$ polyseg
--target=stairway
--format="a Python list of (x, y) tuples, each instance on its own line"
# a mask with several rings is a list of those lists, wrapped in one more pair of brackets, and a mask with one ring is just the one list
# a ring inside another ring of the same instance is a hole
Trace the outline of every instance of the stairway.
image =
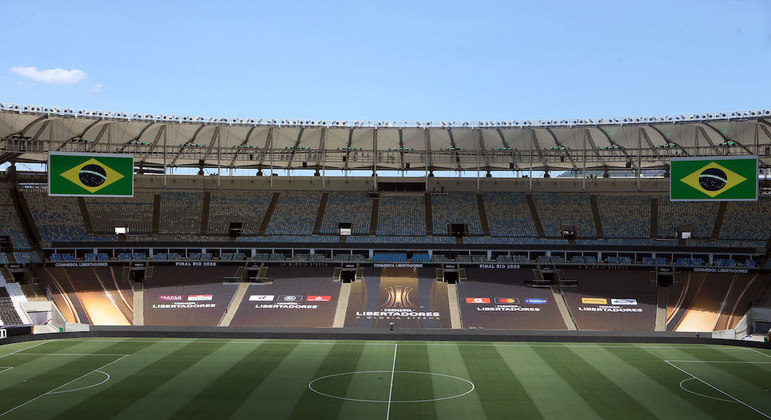
[(710, 239), (715, 240), (719, 239), (725, 217), (727, 203), (725, 201), (721, 201), (719, 204), (718, 210), (713, 228)]
[(457, 293), (457, 284), (447, 284), (447, 290), (449, 303), (449, 307), (451, 326), (452, 329), (462, 329), (461, 317), (460, 314), (459, 303)]
[(321, 201), (316, 217), (313, 229), (313, 235), (319, 235), (321, 230), (324, 216), (328, 200), (329, 193), (325, 191), (322, 195)]
[(596, 195), (592, 194), (589, 197), (594, 225), (596, 234), (598, 238), (604, 238), (604, 234), (600, 216), (598, 205), (596, 198)]
[(431, 236), (433, 235), (433, 228), (432, 205), (432, 196), (430, 192), (426, 192), (424, 202), (425, 200), (425, 227), (426, 235)]
[(93, 227), (90, 216), (87, 206), (83, 197), (77, 197), (77, 200), (84, 224), (85, 229), (87, 233), (91, 234), (95, 233)]
[(208, 232), (210, 203), (211, 193), (207, 191), (208, 192), (204, 192), (203, 199), (202, 208), (201, 213), (200, 234), (204, 235)]
[(490, 236), (489, 226), (489, 222), (487, 217), (485, 203), (484, 204), (483, 194), (479, 193), (476, 196), (477, 204), (480, 220), (481, 227), (483, 236)]
[(156, 235), (159, 233), (160, 218), (161, 202), (161, 198), (160, 194), (155, 194), (153, 201), (153, 210), (151, 230), (151, 234)]
[(373, 236), (377, 234), (378, 216), (379, 212), (379, 198), (374, 198), (373, 201), (369, 229), (369, 235)]
[(227, 310), (220, 321), (218, 326), (227, 327), (229, 326), (237, 311), (246, 293), (250, 283), (239, 283), (238, 287), (231, 300), (229, 303)]
[(525, 196), (530, 213), (539, 238), (545, 238), (546, 236), (539, 216), (533, 199), (532, 194), (526, 194)]
[(568, 330), (578, 330), (576, 323), (571, 314), (559, 287), (560, 286), (552, 285), (551, 288), (553, 298), (558, 307), (559, 311)]
[(667, 309), (668, 291), (668, 287), (664, 286), (659, 286), (658, 289), (657, 300), (657, 304), (655, 324), (655, 331), (666, 331)]
[(658, 198), (652, 196), (651, 200), (650, 217), (650, 238), (658, 238)]
[(266, 231), (268, 227), (279, 198), (281, 193), (275, 191), (272, 198), (262, 222), (258, 231), (258, 235), (264, 236)]
[(341, 283), (341, 286), (334, 318), (332, 328), (343, 328), (347, 312), (347, 309), (349, 301), (351, 288), (351, 283)]
[(143, 283), (137, 282), (134, 283), (133, 300), (133, 316), (132, 325), (137, 326), (144, 326), (144, 314), (143, 291)]

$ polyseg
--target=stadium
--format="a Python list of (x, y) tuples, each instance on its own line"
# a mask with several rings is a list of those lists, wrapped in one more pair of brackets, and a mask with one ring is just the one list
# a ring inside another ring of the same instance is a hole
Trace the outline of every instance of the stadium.
[(771, 111), (571, 121), (407, 122), (277, 121), (101, 112), (0, 104), (0, 159), (5, 166), (0, 192), (1, 302), (0, 416), (24, 418), (185, 417), (380, 418), (510, 418), (515, 415), (545, 417), (769, 418), (770, 353), (766, 336), (771, 325), (770, 250), (771, 230)]

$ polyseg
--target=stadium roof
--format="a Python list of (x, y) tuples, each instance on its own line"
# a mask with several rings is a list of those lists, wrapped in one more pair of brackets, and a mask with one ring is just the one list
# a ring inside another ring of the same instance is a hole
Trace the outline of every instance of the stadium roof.
[(146, 166), (193, 166), (248, 168), (406, 169), (469, 170), (548, 170), (634, 168), (665, 168), (673, 156), (760, 155), (763, 167), (771, 166), (771, 110), (710, 114), (590, 120), (443, 122), (399, 122), (287, 121), (137, 114), (61, 109), (0, 103), (0, 162), (46, 162), (48, 151), (85, 151), (101, 153), (133, 153), (137, 163)]

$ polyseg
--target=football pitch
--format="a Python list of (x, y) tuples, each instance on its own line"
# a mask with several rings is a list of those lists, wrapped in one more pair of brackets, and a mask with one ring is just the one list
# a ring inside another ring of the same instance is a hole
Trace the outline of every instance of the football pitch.
[(514, 343), (354, 341), (87, 338), (38, 341), (0, 346), (0, 417), (46, 419), (138, 418), (151, 419), (231, 418), (268, 419), (474, 419), (549, 418), (769, 418), (771, 411), (771, 351), (727, 346), (671, 344)]

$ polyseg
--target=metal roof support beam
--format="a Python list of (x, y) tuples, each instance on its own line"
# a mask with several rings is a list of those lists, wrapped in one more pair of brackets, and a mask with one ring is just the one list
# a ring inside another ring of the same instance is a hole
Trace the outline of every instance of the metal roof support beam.
[(287, 173), (288, 175), (290, 170), (291, 172), (291, 165), (302, 138), (303, 132), (304, 134), (305, 127), (300, 127), (300, 129), (297, 137), (291, 150), (290, 151), (289, 158), (287, 163), (286, 165)]
[[(519, 151), (515, 148), (513, 148), (514, 152), (511, 157), (512, 169), (514, 171), (521, 171), (515, 155), (519, 155)], [(501, 129), (496, 127), (496, 131), (498, 134), (502, 143), (507, 150), (512, 149), (509, 145), (505, 138)]]
[(268, 153), (272, 153), (271, 147), (272, 143), (272, 139), (274, 135), (274, 130), (277, 131), (278, 127), (270, 127), (267, 133), (263, 149), (258, 165), (258, 169), (262, 170), (264, 163), (265, 159)]
[(570, 153), (570, 149), (561, 144), (551, 129), (547, 127), (546, 130), (550, 135), (557, 146), (565, 151), (564, 153), (568, 158), (574, 171), (578, 169), (577, 168), (573, 159)]
[(458, 149), (454, 140), (454, 137), (452, 133), (451, 128), (447, 128), (448, 132), (452, 149), (453, 151), (452, 155), (457, 165), (457, 169), (459, 173), (459, 177), (463, 169), (460, 160), (458, 153)]
[[(695, 130), (696, 134), (696, 141), (698, 141), (698, 137), (700, 133), (702, 137), (703, 137), (716, 154), (720, 154), (720, 152), (718, 148), (714, 143), (709, 137), (705, 131), (703, 127), (696, 126), (697, 130)], [(696, 143), (697, 145), (697, 154), (700, 154), (698, 149), (698, 143)]]
[[(658, 133), (664, 140), (667, 144), (672, 144), (679, 148), (684, 154), (686, 156), (690, 156), (687, 150), (683, 147), (677, 143), (671, 140), (666, 137), (663, 132), (656, 127), (652, 125), (651, 126), (647, 126), (649, 127)], [(663, 162), (668, 166), (670, 165), (666, 162)]]
[(178, 151), (176, 155), (169, 166), (174, 166), (181, 155), (184, 151), (187, 145), (188, 145), (195, 141), (198, 136), (203, 129), (206, 125), (202, 123), (194, 133), (192, 137), (180, 146)]
[(205, 165), (205, 162), (208, 158), (210, 155), (214, 147), (216, 141), (217, 143), (220, 136), (220, 131), (221, 127), (220, 126), (216, 126), (213, 132), (211, 139), (207, 148), (206, 152), (201, 160), (203, 160)]
[[(611, 145), (616, 146), (620, 149), (625, 156), (628, 161), (632, 163), (632, 160), (628, 152), (626, 147), (620, 145), (613, 141), (606, 131), (599, 126), (594, 127), (596, 128), (601, 132)], [(638, 158), (640, 149), (638, 143)], [(639, 135), (640, 133), (638, 131), (638, 142), (639, 140)]]
[[(734, 143), (744, 149), (747, 153), (751, 155), (753, 154), (751, 150), (743, 144), (736, 140), (731, 140), (720, 131), (716, 128), (708, 123), (704, 122), (703, 121), (702, 125), (708, 127), (719, 135), (726, 143), (730, 142)], [(706, 135), (705, 133), (705, 137), (708, 138)], [(715, 147), (716, 151), (718, 149)]]
[(485, 162), (486, 172), (490, 172), (491, 170), (490, 157), (484, 141), (483, 133), (481, 129), (475, 129), (471, 131), (476, 133), (478, 142), (477, 142), (479, 150), (482, 155)]
[(344, 173), (347, 178), (347, 176), (349, 168), (350, 154), (350, 150), (352, 146), (353, 131), (352, 127), (348, 132), (348, 139), (346, 145), (346, 150), (344, 166)]
[(156, 123), (152, 122), (144, 126), (143, 128), (136, 137), (123, 143), (119, 149), (120, 152), (123, 152), (128, 146), (132, 142), (136, 140), (140, 140), (144, 134), (149, 128), (155, 124)]
[(252, 126), (247, 132), (244, 139), (239, 145), (241, 147), (237, 147), (235, 153), (234, 153), (229, 165), (230, 168), (234, 168), (235, 162), (240, 153), (243, 149), (248, 143), (251, 135), (257, 126)]
[(66, 145), (73, 141), (78, 140), (82, 140), (86, 133), (93, 127), (97, 124), (103, 121), (104, 120), (99, 119), (90, 124), (81, 132), (75, 136), (73, 136), (68, 139), (59, 146), (58, 151), (62, 150)]
[(97, 135), (94, 140), (91, 144), (89, 151), (93, 151), (96, 147), (96, 145), (100, 142), (103, 135), (107, 132), (109, 128), (111, 123), (106, 123), (108, 124), (104, 124)]
[(14, 136), (25, 136), (26, 132), (27, 131), (36, 124), (41, 121), (46, 120), (50, 117), (47, 116), (42, 116), (34, 120), (21, 129), (5, 137), (4, 138), (4, 139), (8, 139)]
[(143, 157), (139, 163), (144, 164), (155, 148), (162, 136), (165, 135), (166, 130), (166, 126), (164, 123), (159, 129), (152, 143)]
[(378, 151), (378, 130), (376, 127), (373, 131), (373, 155), (374, 153), (373, 162), (373, 186), (375, 191), (377, 191), (378, 187), (377, 169)]
[(599, 150), (596, 145), (594, 141), (591, 133), (589, 129), (585, 129), (586, 140), (587, 140), (592, 150), (604, 169), (607, 170), (608, 168), (607, 164), (599, 152)]

